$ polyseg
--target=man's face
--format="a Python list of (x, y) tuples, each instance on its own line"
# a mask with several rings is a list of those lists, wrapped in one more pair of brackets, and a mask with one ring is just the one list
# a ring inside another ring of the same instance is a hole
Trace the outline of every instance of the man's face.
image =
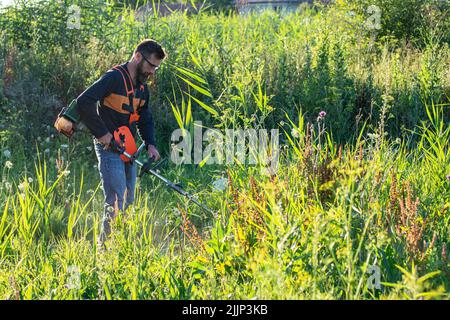
[(141, 57), (141, 61), (137, 64), (137, 73), (136, 75), (138, 82), (142, 83), (146, 83), (149, 79), (149, 78), (154, 76), (161, 63), (161, 60), (156, 58), (155, 55), (156, 54), (152, 54), (148, 57), (144, 55), (146, 54), (140, 53)]

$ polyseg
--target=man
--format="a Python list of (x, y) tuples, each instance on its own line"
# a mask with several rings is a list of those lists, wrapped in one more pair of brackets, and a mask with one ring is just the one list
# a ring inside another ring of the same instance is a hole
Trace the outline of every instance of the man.
[(149, 92), (146, 82), (154, 76), (162, 61), (166, 56), (165, 50), (155, 40), (144, 40), (136, 47), (130, 60), (108, 71), (77, 98), (77, 107), (82, 121), (94, 136), (94, 143), (105, 200), (102, 227), (99, 241), (102, 245), (111, 231), (110, 225), (117, 214), (115, 208), (124, 212), (134, 199), (134, 191), (136, 179), (136, 165), (129, 162), (125, 163), (118, 153), (112, 151), (110, 145), (115, 130), (124, 126), (129, 128), (134, 137), (136, 133), (136, 127), (139, 134), (145, 143), (149, 156), (157, 161), (160, 157), (155, 145), (153, 120), (149, 108)]

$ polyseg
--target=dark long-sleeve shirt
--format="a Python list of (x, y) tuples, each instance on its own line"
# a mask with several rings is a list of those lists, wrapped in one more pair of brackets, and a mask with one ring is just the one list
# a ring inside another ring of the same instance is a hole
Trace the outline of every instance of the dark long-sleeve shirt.
[[(152, 115), (149, 109), (149, 91), (146, 83), (142, 86), (139, 84), (134, 87), (133, 107), (130, 103), (125, 84), (127, 83), (130, 91), (132, 85), (129, 81), (125, 82), (121, 72), (112, 68), (82, 93), (77, 99), (77, 107), (82, 121), (90, 131), (96, 138), (100, 138), (109, 132), (113, 134), (115, 130), (124, 125), (128, 126), (135, 137), (136, 133), (136, 124), (140, 136), (146, 145), (155, 145), (154, 126)], [(130, 124), (130, 116), (134, 110), (139, 116), (139, 120)], [(127, 70), (127, 63), (120, 65)]]

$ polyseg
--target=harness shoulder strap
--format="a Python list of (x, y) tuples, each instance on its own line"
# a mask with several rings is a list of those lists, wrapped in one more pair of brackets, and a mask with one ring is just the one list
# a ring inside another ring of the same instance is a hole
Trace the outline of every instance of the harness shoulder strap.
[(133, 99), (134, 91), (132, 82), (131, 77), (126, 69), (125, 69), (120, 65), (118, 65), (112, 68), (113, 69), (119, 71), (121, 74), (123, 79), (126, 92), (127, 97), (128, 96), (130, 108), (134, 110)]
[(140, 105), (141, 103), (143, 94), (145, 89), (143, 84), (140, 84), (139, 91), (140, 89), (140, 95), (138, 104), (135, 110), (133, 101), (134, 99), (134, 91), (133, 84), (131, 78), (131, 77), (128, 71), (120, 65), (118, 65), (112, 68), (113, 69), (119, 71), (121, 74), (123, 79), (126, 92), (127, 95), (129, 99), (130, 112), (131, 114), (130, 119), (130, 123), (134, 122), (138, 120), (139, 120), (139, 114), (138, 110), (142, 107)]

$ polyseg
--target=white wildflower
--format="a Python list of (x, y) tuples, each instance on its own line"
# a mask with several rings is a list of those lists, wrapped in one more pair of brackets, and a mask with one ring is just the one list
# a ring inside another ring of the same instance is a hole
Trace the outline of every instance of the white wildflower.
[(277, 205), (281, 210), (283, 206), (283, 204), (281, 200), (280, 199), (277, 203)]
[(228, 179), (223, 177), (213, 182), (213, 188), (219, 191), (224, 191), (228, 183)]
[(28, 185), (26, 181), (25, 181), (21, 183), (20, 183), (18, 187), (19, 190), (23, 192), (27, 187)]
[(32, 183), (34, 181), (33, 178), (29, 177), (28, 180), (29, 183)]
[(10, 150), (6, 149), (3, 153), (4, 157), (9, 158), (10, 158), (11, 154)]
[(46, 143), (49, 143), (50, 142), (50, 138), (48, 136), (45, 140)]
[(293, 128), (291, 131), (291, 135), (295, 138), (298, 138), (299, 137), (299, 133), (298, 130), (297, 130)]
[(63, 173), (63, 174), (66, 178), (70, 173), (70, 170), (64, 170)]
[(7, 161), (5, 162), (5, 166), (7, 169), (11, 169), (13, 167), (13, 163), (11, 161)]
[(12, 188), (12, 186), (10, 182), (6, 182), (4, 183), (5, 189), (10, 191)]
[(89, 151), (92, 151), (92, 146), (89, 146), (85, 148)]

